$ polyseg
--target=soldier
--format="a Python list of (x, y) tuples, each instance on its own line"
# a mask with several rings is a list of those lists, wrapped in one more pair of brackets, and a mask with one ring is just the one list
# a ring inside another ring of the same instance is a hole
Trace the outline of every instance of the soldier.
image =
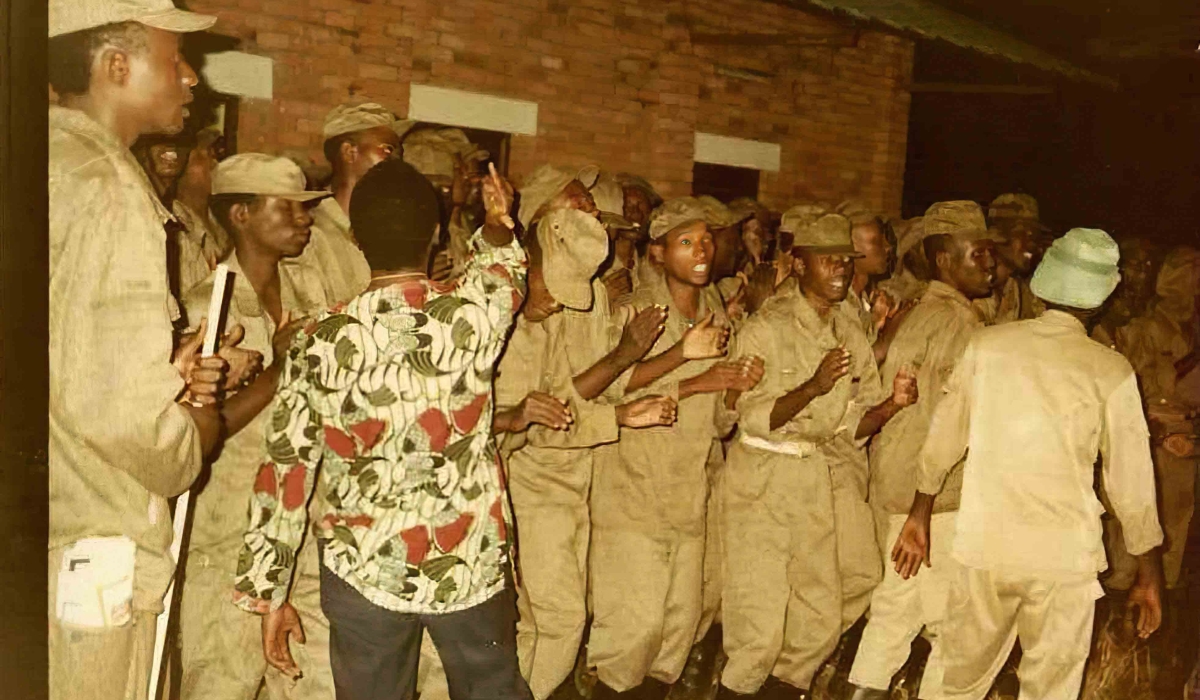
[(1118, 283), (1117, 246), (1104, 231), (1076, 228), (1054, 242), (1033, 276), (1030, 289), (1048, 306), (1041, 318), (979, 330), (971, 339), (947, 383), (947, 391), (935, 410), (921, 456), (917, 493), (892, 555), (897, 573), (907, 579), (932, 562), (930, 524), (936, 496), (966, 453), (961, 501), (951, 553), (936, 563), (949, 566), (950, 585), (941, 636), (944, 666), (943, 698), (982, 698), (1019, 636), (1023, 651), (1019, 672), (1022, 698), (1077, 698), (1090, 644), (1096, 599), (1103, 594), (1095, 575), (1106, 567), (1099, 517), (1103, 510), (1091, 486), (1097, 453), (1103, 456), (1104, 478), (1129, 551), (1139, 558), (1139, 575), (1129, 600), (1139, 611), (1138, 634), (1147, 638), (1161, 622), (1161, 572), (1154, 549), (1161, 543), (1147, 431), (1133, 368), (1121, 355), (1088, 338), (1085, 326)]
[(706, 464), (715, 441), (731, 428), (732, 417), (721, 397), (727, 389), (749, 389), (761, 375), (761, 364), (750, 359), (738, 363), (716, 360), (723, 354), (728, 331), (721, 299), (710, 279), (714, 243), (705, 223), (706, 212), (690, 197), (665, 203), (651, 218), (649, 255), (655, 262), (654, 272), (634, 295), (632, 306), (638, 313), (654, 306), (667, 307), (666, 325), (647, 358), (635, 365), (626, 381), (627, 396), (634, 399), (647, 395), (678, 397), (677, 423), (670, 427), (622, 429), (616, 450), (606, 451), (595, 472), (592, 507), (593, 527), (590, 574), (595, 615), (588, 650), (588, 663), (598, 674), (597, 699), (633, 691), (660, 698), (681, 673), (695, 638), (701, 614), (702, 576), (705, 545)]
[[(240, 611), (229, 600), (229, 583), (236, 571), (242, 539), (249, 523), (248, 497), (260, 464), (269, 414), (265, 410), (273, 397), (289, 344), (305, 317), (327, 307), (322, 281), (296, 266), (280, 265), (282, 260), (299, 256), (309, 240), (313, 205), (329, 193), (306, 191), (302, 170), (288, 159), (251, 153), (232, 156), (217, 167), (213, 177), (213, 212), (236, 243), (228, 262), (233, 279), (227, 320), (247, 329), (243, 345), (262, 353), (268, 366), (252, 383), (224, 402), (226, 441), (206, 483), (196, 497), (180, 611), (182, 676), (179, 696), (184, 699), (254, 700), (264, 676), (272, 698), (330, 698), (334, 694), (328, 652), (328, 624), (320, 610), (316, 545), (309, 537), (299, 555), (301, 564), (289, 601), (299, 613), (298, 656), (304, 675), (294, 688), (276, 668), (267, 673), (267, 658), (276, 655), (276, 644), (288, 645), (286, 635), (281, 639), (264, 638), (261, 620)], [(206, 315), (213, 284), (211, 277), (185, 296), (188, 318), (198, 321)]]
[(345, 104), (333, 109), (326, 117), (323, 128), (324, 153), (333, 171), (330, 187), (334, 196), (322, 201), (313, 212), (314, 220), (310, 242), (301, 256), (290, 263), (303, 266), (321, 275), (329, 304), (345, 303), (364, 291), (370, 283), (371, 270), (354, 237), (348, 216), (354, 187), (364, 174), (381, 161), (399, 156), (401, 139), (412, 126), (414, 122), (398, 120), (393, 113), (375, 102), (355, 105)]
[(1135, 319), (1145, 315), (1151, 302), (1155, 296), (1155, 286), (1158, 261), (1154, 245), (1150, 241), (1140, 238), (1128, 238), (1119, 240), (1121, 281), (1100, 318), (1092, 330), (1092, 337), (1099, 342), (1116, 349), (1116, 337), (1119, 329)]
[(612, 384), (648, 351), (661, 332), (666, 312), (654, 306), (643, 311), (628, 324), (615, 348), (609, 341), (610, 313), (602, 282), (591, 280), (607, 253), (607, 234), (594, 218), (577, 210), (559, 209), (541, 219), (527, 249), (530, 261), (527, 297), (501, 361), (495, 385), (497, 409), (504, 411), (540, 401), (564, 401), (572, 420), (560, 430), (537, 425), (512, 435), (515, 449), (508, 458), (509, 486), (518, 529), (521, 583), (518, 600), (518, 651), (523, 671), (536, 700), (544, 700), (571, 674), (586, 625), (587, 550), (590, 537), (589, 499), (595, 446), (617, 442), (619, 427), (635, 428), (673, 423), (675, 404), (669, 397), (651, 396), (622, 405), (603, 399)]
[(897, 267), (891, 278), (880, 283), (879, 287), (901, 303), (920, 299), (932, 278), (922, 243), (925, 236), (922, 217), (915, 217), (897, 223), (894, 228), (897, 236)]
[(722, 606), (727, 662), (718, 694), (724, 698), (757, 693), (764, 684), (781, 697), (806, 698), (816, 671), (835, 648), (841, 635), (865, 612), (870, 592), (880, 577), (880, 561), (867, 494), (867, 458), (864, 442), (916, 396), (915, 378), (905, 372), (897, 375), (892, 396), (884, 395), (874, 357), (858, 319), (848, 315), (843, 304), (850, 285), (855, 253), (848, 219), (835, 213), (796, 222), (784, 219), (795, 235), (797, 288), (773, 297), (746, 323), (737, 341), (736, 357), (763, 357), (766, 370), (762, 383), (738, 396), (739, 430), (729, 452), (724, 494), (725, 584)]
[[(1198, 300), (1200, 296), (1200, 251), (1182, 246), (1170, 252), (1164, 260), (1155, 286), (1156, 296), (1148, 313), (1117, 330), (1117, 347), (1130, 361), (1139, 377), (1151, 430), (1155, 474), (1159, 489), (1159, 512), (1165, 536), (1162, 558), (1163, 575), (1167, 592), (1166, 649), (1177, 649), (1183, 643), (1177, 637), (1186, 608), (1186, 581), (1182, 575), (1190, 523), (1195, 509), (1195, 485), (1197, 465), (1196, 434), (1196, 413), (1200, 406), (1200, 395), (1195, 372), (1200, 356)], [(1127, 573), (1114, 582), (1119, 587), (1129, 587), (1130, 556), (1114, 545), (1114, 553), (1124, 564), (1119, 568)], [(1120, 497), (1113, 492), (1116, 487), (1105, 482), (1105, 493), (1109, 500)], [(1129, 528), (1119, 515), (1112, 530)], [(1172, 651), (1169, 667), (1179, 661), (1177, 651)]]
[[(1002, 260), (998, 261), (1002, 276), (1007, 272), (1002, 268), (1007, 267), (1013, 281), (1007, 283), (998, 296), (1004, 300), (994, 317), (993, 324), (1014, 320), (1011, 316), (1015, 310), (1019, 319), (1037, 318), (1045, 308), (1043, 304), (1029, 288), (1030, 277), (1045, 252), (1049, 228), (1040, 222), (1038, 201), (1028, 194), (1001, 194), (990, 203), (988, 210), (988, 221), (1005, 240), (997, 248)], [(1012, 309), (1012, 301), (1019, 297), (1019, 309)]]
[[(870, 502), (875, 512), (880, 555), (886, 559), (904, 523), (916, 489), (918, 457), (943, 388), (972, 333), (985, 325), (971, 302), (991, 294), (995, 265), (993, 235), (988, 232), (981, 207), (972, 201), (934, 203), (923, 217), (924, 246), (936, 276), (897, 334), (880, 375), (886, 384), (906, 368), (916, 368), (920, 399), (886, 424), (871, 445)], [(854, 700), (886, 699), (892, 678), (908, 658), (912, 642), (925, 626), (933, 647), (920, 688), (920, 698), (940, 698), (941, 650), (937, 633), (944, 611), (947, 583), (939, 555), (934, 557), (940, 566), (915, 579), (904, 580), (890, 568), (871, 596), (870, 614), (849, 679), (857, 688)], [(957, 468), (935, 503), (932, 539), (941, 555), (948, 553), (953, 540), (955, 514), (960, 496), (961, 470)]]
[(216, 18), (177, 10), (169, 0), (52, 0), (49, 5), (50, 82), (60, 101), (49, 109), (49, 494), (48, 606), (49, 692), (52, 699), (116, 700), (147, 697), (155, 637), (155, 622), (176, 566), (169, 552), (172, 530), (168, 499), (187, 491), (220, 440), (218, 397), (227, 382), (241, 383), (252, 366), (225, 374), (226, 362), (219, 358), (199, 359), (202, 334), (176, 342), (172, 328), (180, 313), (168, 286), (164, 224), (172, 219), (129, 148), (143, 134), (180, 132), (197, 77), (180, 52), (181, 33), (210, 28)]
[(212, 174), (218, 162), (217, 155), (222, 137), (214, 127), (199, 131), (187, 155), (183, 170), (177, 182), (171, 208), (183, 228), (176, 240), (177, 257), (179, 266), (180, 293), (185, 295), (194, 286), (202, 282), (215, 267), (233, 248), (227, 233), (211, 216), (209, 204), (212, 192)]

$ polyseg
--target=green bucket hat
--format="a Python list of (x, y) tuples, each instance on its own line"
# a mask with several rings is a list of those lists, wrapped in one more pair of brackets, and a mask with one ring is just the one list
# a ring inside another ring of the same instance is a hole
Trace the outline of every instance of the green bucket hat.
[(1078, 309), (1095, 309), (1102, 305), (1120, 282), (1118, 244), (1105, 232), (1098, 229), (1075, 228), (1054, 241), (1035, 271), (1030, 283), (1030, 289), (1037, 297), (1047, 302)]

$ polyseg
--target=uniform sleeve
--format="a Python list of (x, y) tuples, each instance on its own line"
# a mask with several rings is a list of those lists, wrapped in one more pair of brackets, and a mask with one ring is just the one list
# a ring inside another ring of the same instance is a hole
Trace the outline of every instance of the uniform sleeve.
[(928, 433), (920, 454), (920, 472), (918, 482), (918, 491), (934, 496), (939, 493), (948, 474), (962, 458), (967, 449), (969, 435), (972, 381), (975, 370), (974, 346), (969, 344), (963, 356), (953, 371), (944, 389), (944, 394), (933, 413)]
[(303, 350), (308, 336), (300, 333), (283, 367), (284, 380), (272, 405), (270, 423), (265, 432), (267, 460), (260, 467), (255, 479), (250, 504), (250, 525), (244, 536), (235, 577), (234, 603), (248, 612), (265, 614), (279, 608), (287, 599), (297, 551), (301, 543), (307, 521), (307, 508), (324, 446), (323, 419), (309, 398), (310, 386), (306, 366), (308, 358)]
[(871, 436), (860, 439), (855, 438), (860, 423), (867, 412), (884, 401), (890, 394), (890, 384), (884, 387), (868, 338), (868, 343), (851, 349), (855, 366), (852, 373), (858, 378), (858, 391), (848, 404), (841, 421), (835, 429), (835, 434), (844, 434), (852, 441), (861, 447), (869, 441)]
[(761, 439), (768, 439), (772, 432), (770, 426), (770, 415), (777, 400), (791, 390), (784, 386), (786, 374), (775, 354), (768, 325), (763, 316), (749, 320), (734, 338), (729, 358), (735, 361), (743, 357), (756, 356), (764, 359), (764, 374), (762, 380), (752, 389), (740, 395), (736, 403), (739, 427), (742, 432), (749, 436)]
[(102, 461), (126, 471), (147, 490), (164, 497), (174, 497), (187, 490), (201, 470), (202, 458), (199, 433), (187, 410), (175, 402), (184, 389), (184, 381), (171, 361), (175, 340), (169, 311), (174, 303), (168, 288), (166, 270), (166, 235), (151, 205), (133, 198), (147, 195), (103, 178), (84, 180), (70, 178), (50, 190), (50, 413), (52, 423), (80, 438)]
[(1107, 397), (1100, 443), (1106, 492), (1124, 533), (1126, 547), (1129, 554), (1140, 555), (1163, 543), (1163, 534), (1159, 524), (1156, 501), (1155, 478), (1149, 446), (1149, 435), (1134, 374), (1130, 372), (1127, 378)]

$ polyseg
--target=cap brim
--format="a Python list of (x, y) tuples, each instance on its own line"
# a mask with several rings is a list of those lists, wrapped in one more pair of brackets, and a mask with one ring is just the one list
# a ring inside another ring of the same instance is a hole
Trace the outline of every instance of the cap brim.
[(581, 283), (577, 280), (563, 281), (556, 279), (552, 281), (550, 277), (545, 278), (547, 290), (556, 302), (567, 308), (582, 311), (590, 309), (593, 302), (590, 280)]
[(178, 9), (171, 9), (135, 18), (137, 22), (151, 27), (175, 33), (188, 33), (206, 30), (212, 27), (217, 21), (217, 17)]
[(838, 255), (844, 255), (853, 258), (859, 258), (864, 257), (864, 254), (858, 252), (851, 246), (812, 246), (794, 245), (793, 249), (807, 250), (817, 254)]

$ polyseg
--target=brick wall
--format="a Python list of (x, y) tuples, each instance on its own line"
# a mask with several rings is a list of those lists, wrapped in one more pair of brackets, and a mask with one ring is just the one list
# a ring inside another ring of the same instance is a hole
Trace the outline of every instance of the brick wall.
[[(545, 161), (568, 166), (595, 162), (610, 170), (642, 173), (670, 196), (690, 193), (694, 132), (701, 131), (782, 144), (782, 170), (761, 177), (761, 198), (778, 207), (800, 198), (838, 199), (853, 195), (890, 212), (900, 210), (912, 62), (911, 41), (871, 30), (857, 34), (828, 17), (756, 0), (693, 0), (687, 3), (626, 0), (191, 0), (191, 8), (220, 15), (216, 31), (242, 39), (241, 50), (275, 59), (274, 101), (244, 100), (240, 115), (240, 150), (303, 151), (320, 160), (322, 118), (331, 107), (350, 98), (370, 98), (405, 115), (410, 83), (424, 83), (538, 102), (538, 135), (511, 137), (510, 174), (517, 179)], [(693, 33), (745, 31), (843, 35), (838, 46), (790, 45), (742, 46), (692, 45)], [(759, 81), (728, 77), (716, 65), (755, 70)]]

